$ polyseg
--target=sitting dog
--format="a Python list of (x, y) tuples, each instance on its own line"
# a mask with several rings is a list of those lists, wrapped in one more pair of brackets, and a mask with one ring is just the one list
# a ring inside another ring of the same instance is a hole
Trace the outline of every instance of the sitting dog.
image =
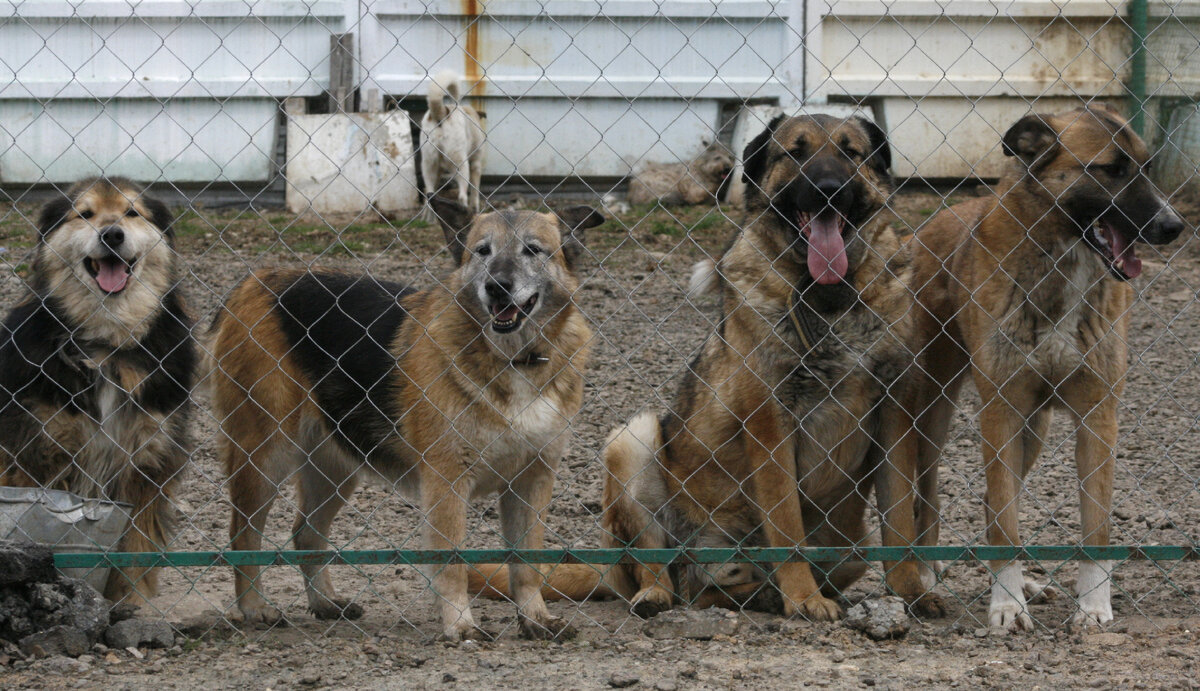
[[(442, 189), (443, 176), (447, 175), (452, 179), (457, 190), (457, 202), (478, 214), (480, 207), (480, 188), (482, 169), (485, 162), (485, 136), (481, 114), (469, 105), (459, 103), (459, 76), (451, 71), (442, 71), (435, 76), (430, 85), (427, 97), (428, 109), (421, 122), (421, 165), (425, 196), (422, 218), (431, 223), (437, 218), (430, 204)], [(448, 93), (453, 102), (447, 104), (445, 98)]]
[(628, 201), (632, 204), (647, 204), (656, 203), (666, 206), (711, 204), (716, 201), (734, 166), (733, 158), (725, 147), (717, 142), (709, 145), (698, 157), (687, 163), (647, 163), (635, 170), (630, 183)]
[[(54, 488), (131, 505), (131, 526), (117, 546), (118, 551), (144, 552), (168, 549), (175, 522), (171, 500), (189, 456), (187, 425), (191, 409), (189, 396), (198, 357), (191, 335), (192, 321), (183, 308), (169, 209), (127, 180), (98, 178), (81, 181), (42, 209), (29, 295), (9, 313), (0, 330), (0, 482), (6, 485)], [(109, 600), (142, 603), (157, 591), (154, 571), (132, 566), (111, 572), (104, 594)]]
[[(1076, 464), (1081, 502), (1082, 544), (1101, 546), (1109, 544), (1118, 408), (1127, 369), (1127, 328), (1134, 294), (1128, 283), (1142, 273), (1137, 243), (1162, 244), (1175, 240), (1185, 225), (1146, 175), (1149, 154), (1143, 141), (1115, 111), (1101, 105), (1052, 115), (1030, 115), (1015, 123), (1003, 136), (1003, 152), (1014, 161), (992, 194), (941, 211), (919, 230), (914, 241), (914, 277), (917, 305), (913, 335), (922, 381), (907, 404), (917, 420), (918, 460), (897, 462), (920, 469), (922, 499), (918, 529), (921, 545), (938, 543), (937, 463), (962, 384), (970, 375), (981, 397), (980, 423), (987, 488), (986, 505), (988, 540), (993, 545), (1019, 545), (1018, 514), (1023, 482), (1041, 452), (1055, 407), (1065, 408), (1076, 426)], [(989, 624), (1011, 630), (1033, 629), (1025, 598), (1044, 587), (1024, 578), (1020, 562), (994, 562)], [(1079, 565), (1077, 626), (1099, 626), (1112, 620), (1108, 562), (1083, 562)]]
[[(295, 481), (299, 496), (293, 543), (300, 550), (325, 550), (330, 523), (363, 478), (377, 477), (414, 495), (426, 516), (426, 548), (458, 549), (465, 538), (468, 502), (499, 492), (502, 534), (513, 547), (540, 549), (556, 470), (568, 447), (569, 423), (581, 405), (591, 331), (573, 302), (585, 230), (602, 222), (599, 212), (580, 206), (556, 214), (525, 211), (494, 212), (474, 218), (464, 206), (434, 198), (457, 269), (435, 287), (420, 291), (370, 277), (298, 270), (260, 270), (235, 288), (214, 326), (214, 411), (224, 430), (218, 450), (228, 472), (233, 510), (230, 530), (234, 550), (259, 550), (266, 517), (284, 482)], [(430, 577), (441, 608), (444, 636), (454, 640), (485, 635), (476, 627), (468, 601), (466, 565), (432, 567)], [(525, 637), (546, 638), (571, 635), (566, 623), (549, 614), (539, 590), (543, 579), (533, 567), (513, 568), (510, 587), (517, 595), (519, 628)], [(320, 618), (359, 617), (361, 608), (337, 596), (323, 567), (304, 565), (309, 608)], [(257, 567), (242, 567), (236, 574), (236, 598), (246, 622), (276, 622), (282, 616), (260, 593)]]
[[(605, 448), (604, 539), (608, 547), (852, 546), (864, 539), (867, 498), (873, 483), (878, 489), (886, 545), (912, 545), (912, 481), (897, 474), (887, 457), (899, 442), (884, 433), (906, 437), (912, 426), (888, 394), (914, 360), (903, 342), (911, 303), (904, 261), (887, 262), (899, 253), (899, 239), (880, 215), (889, 191), (890, 150), (882, 131), (866, 120), (813, 116), (776, 119), (746, 148), (748, 221), (715, 266), (703, 265), (695, 283), (719, 286), (723, 300), (719, 325), (685, 373), (672, 407), (662, 418), (645, 412), (611, 434)], [(613, 593), (631, 602), (635, 613), (648, 617), (681, 599), (696, 605), (767, 606), (821, 621), (837, 618), (841, 608), (830, 598), (860, 577), (867, 567), (860, 561), (817, 564), (819, 577), (806, 562), (779, 563), (771, 573), (738, 563), (716, 568), (621, 564), (602, 573), (593, 567), (561, 566), (550, 571), (547, 590), (574, 598)], [(944, 612), (939, 598), (925, 590), (914, 562), (887, 565), (887, 585), (926, 616)], [(499, 567), (489, 566), (474, 580), (473, 589), (492, 595), (502, 592)], [(762, 586), (772, 579), (778, 592)]]

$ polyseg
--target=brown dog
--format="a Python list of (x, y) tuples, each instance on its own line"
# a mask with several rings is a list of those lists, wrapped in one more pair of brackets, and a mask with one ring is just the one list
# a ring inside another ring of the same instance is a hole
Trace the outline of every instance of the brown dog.
[[(499, 492), (502, 533), (512, 547), (540, 549), (556, 469), (567, 448), (569, 423), (580, 406), (591, 331), (573, 302), (584, 230), (603, 221), (593, 209), (580, 206), (560, 213), (496, 212), (473, 219), (464, 206), (433, 199), (458, 268), (436, 287), (421, 292), (368, 277), (298, 271), (261, 271), (237, 286), (215, 325), (215, 412), (225, 432), (219, 450), (230, 477), (233, 549), (259, 549), (266, 516), (283, 483), (294, 478), (300, 494), (294, 541), (298, 549), (326, 549), (329, 524), (363, 478), (382, 478), (417, 497), (426, 518), (426, 548), (457, 549), (465, 539), (467, 506), (471, 499)], [(480, 636), (470, 610), (464, 564), (430, 569), (447, 638)], [(571, 632), (563, 620), (550, 615), (540, 594), (541, 576), (530, 566), (511, 571), (521, 633), (528, 637), (557, 637)], [(318, 567), (304, 566), (309, 606), (319, 618), (358, 617), (362, 609), (336, 596), (328, 573)], [(281, 615), (256, 590), (257, 568), (246, 567), (236, 573), (236, 600), (247, 621), (277, 621)]]
[(629, 185), (628, 201), (632, 204), (647, 204), (656, 203), (666, 206), (711, 204), (718, 198), (734, 166), (734, 160), (724, 145), (712, 142), (697, 158), (685, 163), (648, 163), (635, 170)]
[[(183, 306), (177, 256), (173, 248), (172, 217), (165, 204), (145, 194), (141, 187), (119, 177), (82, 180), (41, 210), (30, 295), (11, 311), (0, 330), (0, 484), (62, 489), (90, 498), (102, 498), (130, 504), (131, 526), (117, 546), (117, 551), (150, 552), (167, 549), (177, 520), (171, 497), (182, 476), (190, 449), (188, 419), (192, 410), (190, 397), (197, 357), (191, 334), (192, 321)], [(111, 571), (104, 596), (140, 604), (156, 592), (156, 573), (149, 568), (133, 567)]]
[[(851, 546), (866, 536), (864, 517), (871, 485), (878, 479), (880, 502), (887, 516), (907, 508), (909, 535), (885, 531), (885, 545), (913, 544), (911, 483), (893, 473), (886, 457), (896, 441), (879, 436), (881, 429), (906, 435), (912, 425), (890, 420), (903, 412), (890, 405), (889, 388), (913, 362), (902, 340), (912, 300), (904, 281), (905, 263), (890, 264), (900, 245), (880, 214), (889, 192), (890, 151), (882, 131), (865, 120), (817, 116), (775, 119), (749, 146), (744, 157), (749, 221), (702, 283), (719, 283), (723, 302), (720, 325), (688, 368), (670, 411), (660, 418), (646, 412), (612, 434), (605, 449), (604, 521), (606, 546), (653, 548), (677, 546)], [(742, 564), (669, 570), (660, 565), (623, 565), (610, 569), (602, 580), (596, 569), (560, 567), (550, 573), (548, 585), (571, 597), (614, 593), (630, 600), (636, 613), (646, 616), (671, 606), (677, 597), (697, 604), (745, 604), (771, 578), (783, 597), (782, 612), (826, 621), (841, 613), (832, 597), (861, 576), (867, 566), (861, 562), (818, 564), (819, 576), (804, 561), (777, 564), (771, 574)], [(888, 564), (887, 584), (925, 614), (941, 614), (941, 601), (925, 593), (915, 563)]]
[[(1076, 424), (1076, 463), (1080, 486), (1083, 545), (1108, 545), (1118, 407), (1127, 368), (1126, 334), (1132, 291), (1127, 283), (1142, 271), (1135, 244), (1171, 242), (1184, 227), (1180, 219), (1145, 175), (1149, 157), (1144, 143), (1113, 110), (1095, 107), (1051, 115), (1030, 115), (1017, 122), (1003, 137), (1003, 152), (1015, 160), (991, 196), (970, 201), (940, 212), (915, 235), (914, 284), (919, 306), (914, 332), (919, 368), (926, 376), (910, 402), (918, 424), (918, 458), (923, 499), (918, 526), (922, 544), (937, 544), (936, 465), (962, 383), (971, 374), (982, 400), (980, 419), (987, 486), (988, 540), (993, 545), (1019, 545), (1018, 514), (1023, 480), (1039, 456), (1054, 406), (1065, 408)], [(1032, 629), (1025, 595), (1037, 585), (1025, 582), (1019, 562), (994, 562), (989, 624), (1014, 629)], [(1078, 583), (1079, 609), (1072, 621), (1077, 626), (1111, 622), (1109, 563), (1081, 562)]]

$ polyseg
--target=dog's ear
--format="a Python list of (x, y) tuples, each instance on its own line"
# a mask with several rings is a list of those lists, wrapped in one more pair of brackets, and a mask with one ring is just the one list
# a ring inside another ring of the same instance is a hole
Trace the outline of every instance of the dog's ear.
[(854, 120), (868, 135), (870, 150), (868, 157), (868, 163), (885, 179), (889, 179), (892, 160), (892, 155), (886, 133), (875, 123), (860, 116), (854, 116)]
[(1046, 155), (1056, 148), (1058, 142), (1056, 130), (1040, 115), (1032, 114), (1024, 117), (1012, 126), (1005, 134), (1002, 141), (1003, 155), (1019, 158), (1027, 168), (1033, 168), (1041, 160), (1047, 160)]
[(142, 204), (149, 213), (149, 220), (165, 234), (172, 237), (174, 232), (173, 228), (174, 217), (164, 202), (154, 198), (143, 194), (141, 198)]
[(475, 216), (468, 208), (455, 201), (435, 196), (430, 199), (430, 204), (436, 215), (441, 226), (448, 250), (453, 256), (456, 266), (461, 266), (464, 260), (466, 238)]
[(45, 204), (40, 211), (38, 221), (39, 236), (44, 237), (63, 223), (73, 207), (73, 200), (65, 194), (60, 194), (60, 196)]
[(586, 230), (601, 225), (605, 220), (604, 216), (598, 211), (591, 207), (585, 206), (575, 206), (554, 211), (558, 218), (566, 226), (562, 234), (562, 248), (565, 260), (570, 267), (574, 266), (582, 254), (586, 240)]
[(743, 153), (742, 160), (742, 180), (748, 185), (759, 185), (766, 168), (769, 143), (779, 125), (786, 116), (778, 115), (769, 122), (766, 129), (758, 135), (748, 144)]

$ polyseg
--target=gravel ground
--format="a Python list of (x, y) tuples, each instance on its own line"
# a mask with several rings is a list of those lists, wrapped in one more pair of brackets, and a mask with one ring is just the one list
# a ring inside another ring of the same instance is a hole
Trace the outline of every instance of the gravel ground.
[[(652, 640), (618, 602), (554, 603), (551, 610), (574, 621), (581, 637), (564, 645), (518, 641), (511, 605), (479, 602), (477, 616), (500, 637), (496, 642), (450, 646), (432, 639), (439, 629), (422, 577), (411, 567), (334, 567), (335, 584), (367, 609), (359, 622), (319, 623), (306, 612), (300, 572), (287, 566), (267, 570), (265, 589), (293, 622), (289, 628), (241, 631), (231, 610), (232, 576), (227, 568), (193, 568), (165, 572), (154, 608), (181, 628), (177, 648), (164, 651), (101, 650), (81, 661), (0, 659), (0, 683), (7, 688), (38, 687), (190, 688), (405, 687), (472, 685), (507, 688), (682, 688), (816, 686), (1191, 686), (1200, 628), (1200, 577), (1194, 563), (1129, 563), (1118, 565), (1113, 595), (1117, 624), (1108, 633), (1079, 636), (1064, 631), (1073, 610), (1069, 596), (1032, 606), (1039, 631), (1019, 636), (991, 636), (986, 629), (987, 573), (979, 564), (950, 564), (939, 589), (952, 606), (947, 618), (917, 624), (905, 640), (876, 643), (838, 624), (820, 625), (743, 612), (738, 632), (708, 641)], [(597, 547), (601, 476), (597, 450), (609, 428), (645, 406), (658, 410), (672, 397), (675, 376), (709, 331), (717, 306), (709, 297), (690, 303), (683, 293), (691, 263), (722, 246), (732, 225), (711, 208), (669, 212), (635, 209), (589, 234), (593, 255), (578, 302), (596, 326), (596, 341), (583, 409), (575, 421), (573, 450), (563, 464), (550, 514), (548, 547)], [(1123, 402), (1113, 543), (1195, 545), (1200, 537), (1197, 446), (1197, 288), (1200, 284), (1200, 244), (1192, 233), (1160, 252), (1143, 248), (1144, 268), (1131, 318), (1131, 373)], [(280, 215), (199, 211), (182, 218), (179, 245), (189, 271), (187, 289), (195, 314), (206, 322), (223, 295), (253, 267), (311, 262), (428, 284), (449, 267), (434, 227), (356, 219), (330, 225)], [(1078, 507), (1070, 421), (1060, 415), (1022, 504), (1022, 535), (1033, 544), (1070, 544), (1078, 538)], [(944, 544), (983, 543), (983, 485), (973, 394), (966, 395), (943, 464)], [(223, 476), (213, 457), (214, 423), (201, 392), (193, 468), (179, 500), (185, 520), (173, 550), (218, 550), (225, 545), (228, 517)], [(418, 513), (388, 488), (375, 486), (362, 489), (335, 523), (334, 545), (348, 549), (418, 547)], [(17, 250), (28, 237), (21, 207), (0, 212), (0, 240), (9, 243), (0, 295), (8, 303), (18, 295), (26, 269)], [(913, 227), (942, 205), (943, 194), (905, 191), (894, 198), (897, 225)], [(499, 546), (498, 522), (491, 501), (475, 505), (469, 547)], [(267, 547), (285, 548), (293, 507), (290, 488), (273, 511)], [(846, 595), (849, 602), (883, 594), (878, 566)], [(1032, 566), (1063, 587), (1073, 585), (1074, 565), (1049, 562)], [(1200, 208), (1184, 208), (1194, 225)]]

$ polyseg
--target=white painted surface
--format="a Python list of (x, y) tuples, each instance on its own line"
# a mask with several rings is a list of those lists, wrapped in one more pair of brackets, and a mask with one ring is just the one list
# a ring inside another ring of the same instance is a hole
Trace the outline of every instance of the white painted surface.
[(419, 206), (409, 117), (404, 112), (394, 112), (366, 114), (298, 115), (290, 117), (288, 125), (287, 178), (286, 204), (289, 210), (297, 213), (312, 212), (319, 215), (363, 213), (373, 208), (387, 214), (413, 211)]

